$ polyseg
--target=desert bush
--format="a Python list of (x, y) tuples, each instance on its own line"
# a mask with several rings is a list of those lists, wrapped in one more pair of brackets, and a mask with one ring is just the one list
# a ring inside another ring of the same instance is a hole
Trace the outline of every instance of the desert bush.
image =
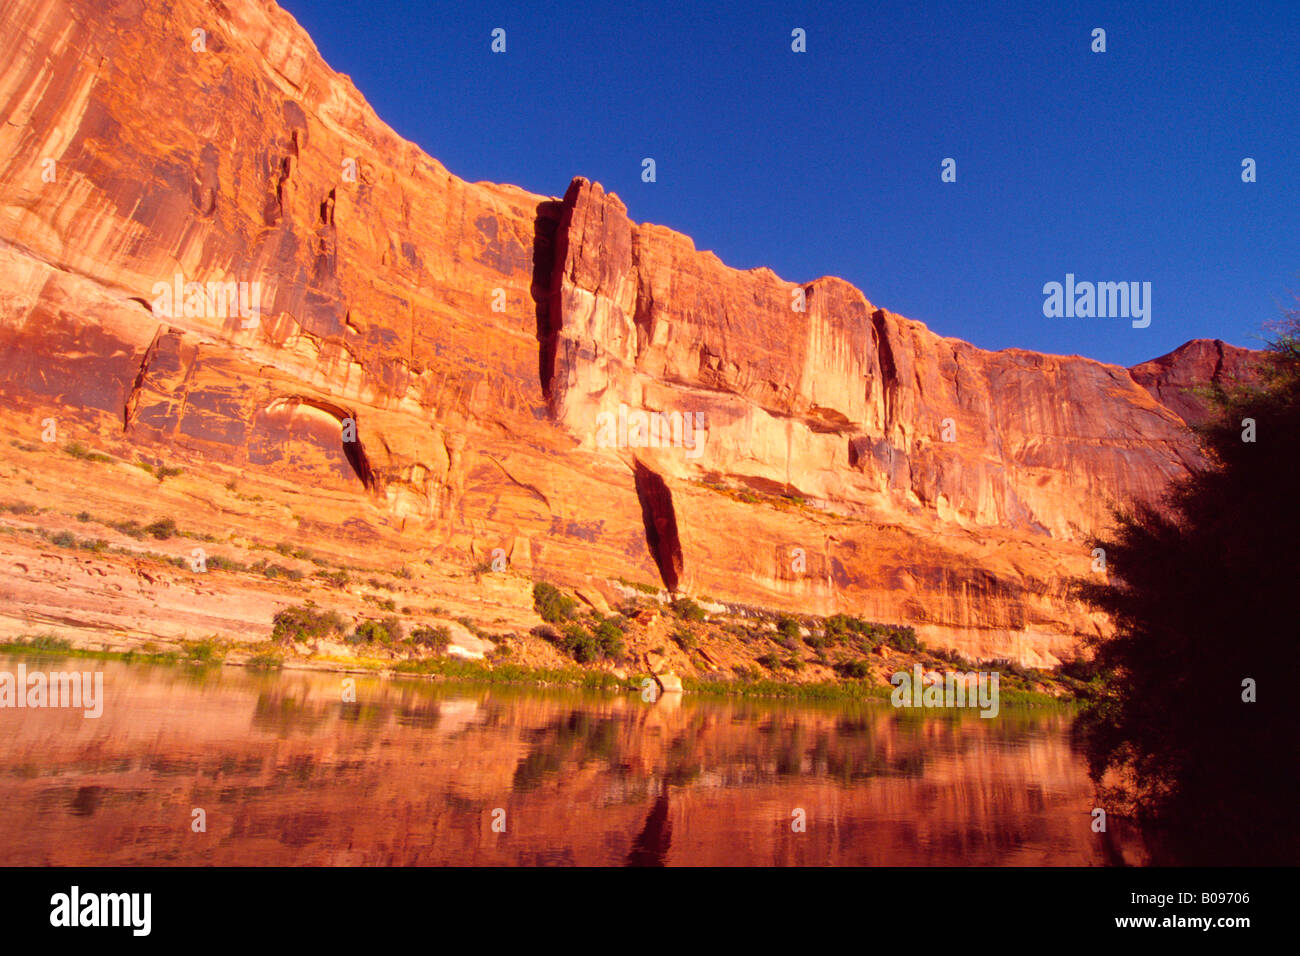
[(209, 571), (216, 570), (235, 572), (247, 572), (251, 570), (247, 565), (242, 562), (219, 555), (209, 555), (206, 559), (206, 566)]
[(385, 646), (401, 642), (404, 636), (403, 629), (400, 621), (394, 617), (388, 617), (381, 620), (366, 619), (359, 623), (354, 631), (348, 638), (349, 643), (356, 644), (379, 644)]
[(885, 642), (894, 649), (903, 652), (913, 652), (921, 649), (922, 645), (917, 639), (913, 627), (894, 627), (889, 629)]
[(350, 582), (350, 578), (346, 571), (319, 571), (315, 572), (315, 576), (323, 580), (327, 583), (338, 588), (345, 588)]
[(671, 609), (676, 616), (685, 621), (702, 622), (706, 619), (706, 613), (698, 604), (688, 597), (680, 597), (672, 602)]
[(863, 679), (871, 676), (871, 670), (870, 666), (866, 661), (860, 660), (850, 660), (842, 662), (836, 664), (834, 669), (840, 676), (851, 679)]
[(546, 641), (553, 644), (557, 644), (562, 640), (562, 636), (559, 631), (549, 625), (543, 624), (529, 630), (530, 635)]
[(297, 569), (288, 568), (277, 564), (272, 564), (262, 560), (253, 565), (253, 570), (258, 571), (266, 577), (272, 579), (285, 578), (295, 581), (301, 580), (304, 576), (303, 572)]
[(545, 621), (552, 624), (558, 624), (571, 620), (576, 613), (577, 601), (565, 595), (552, 585), (544, 582), (537, 582), (533, 588), (534, 606), (538, 614)]
[(639, 582), (631, 581), (620, 577), (616, 579), (625, 586), (647, 595), (654, 596), (658, 594), (659, 589), (655, 586)]
[(166, 540), (176, 534), (177, 528), (175, 521), (171, 518), (163, 518), (154, 521), (147, 525), (143, 529), (144, 533), (149, 535), (158, 540)]
[(411, 631), (410, 638), (413, 643), (420, 646), (429, 648), (441, 654), (446, 651), (451, 642), (451, 636), (449, 628), (445, 626), (430, 626), (422, 625), (415, 628)]
[(608, 618), (595, 625), (598, 633), (594, 634), (581, 624), (576, 622), (569, 623), (559, 630), (549, 627), (534, 628), (532, 633), (544, 638), (579, 663), (593, 663), (603, 660), (619, 660), (624, 656), (625, 650), (622, 633)]
[(272, 639), (279, 643), (305, 642), (316, 639), (340, 636), (346, 632), (347, 621), (334, 611), (324, 611), (309, 605), (281, 609), (273, 618)]
[(77, 459), (95, 462), (110, 463), (115, 460), (107, 454), (92, 451), (79, 441), (74, 441), (65, 445), (63, 449), (66, 453)]
[(36, 650), (57, 652), (64, 651), (70, 651), (74, 648), (69, 640), (48, 633), (14, 640), (14, 644)]
[(612, 660), (621, 660), (625, 655), (624, 632), (620, 624), (621, 619), (611, 616), (603, 619), (593, 627), (593, 635), (599, 646), (602, 657)]

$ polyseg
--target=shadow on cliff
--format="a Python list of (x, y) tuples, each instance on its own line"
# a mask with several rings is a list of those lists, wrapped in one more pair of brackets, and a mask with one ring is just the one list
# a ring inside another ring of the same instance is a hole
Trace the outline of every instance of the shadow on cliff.
[(534, 222), (532, 283), (530, 291), (535, 304), (536, 328), (539, 360), (538, 373), (543, 394), (549, 404), (552, 398), (552, 387), (561, 317), (558, 313), (558, 302), (554, 303), (557, 232), (562, 214), (563, 201), (549, 200), (537, 204)]
[(665, 586), (671, 593), (677, 590), (683, 569), (683, 557), (672, 494), (663, 478), (639, 461), (634, 461), (634, 477), (636, 490), (641, 508), (647, 543)]

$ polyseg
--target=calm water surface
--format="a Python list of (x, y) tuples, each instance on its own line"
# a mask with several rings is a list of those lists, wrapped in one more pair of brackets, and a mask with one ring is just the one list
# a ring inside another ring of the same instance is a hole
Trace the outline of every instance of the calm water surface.
[[(997, 719), (920, 717), (881, 702), (802, 704), (669, 697), (650, 704), (631, 694), (589, 694), (357, 678), (357, 703), (342, 703), (342, 675), (288, 672), (277, 674), (24, 657), (28, 669), (103, 669), (106, 702), (99, 720), (66, 710), (0, 709), (0, 863), (14, 865), (202, 864), (992, 865), (1101, 865), (1144, 862), (1140, 843), (1117, 832), (1093, 834), (1089, 812), (1095, 804), (1082, 759), (1069, 745), (1070, 712), (1003, 710)], [(192, 832), (193, 809), (205, 810), (207, 832)], [(0, 658), (0, 670), (15, 671), (20, 658)], [(791, 830), (798, 809), (806, 822), (804, 833)]]

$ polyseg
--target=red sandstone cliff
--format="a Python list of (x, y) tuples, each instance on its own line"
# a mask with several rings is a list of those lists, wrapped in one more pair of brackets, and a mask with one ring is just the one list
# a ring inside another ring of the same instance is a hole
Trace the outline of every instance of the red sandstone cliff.
[[(1185, 422), (1204, 413), (1188, 387), (1241, 374), (1252, 353), (1200, 341), (1131, 371), (1082, 358), (981, 350), (876, 307), (847, 282), (827, 277), (802, 286), (806, 311), (793, 310), (797, 286), (764, 269), (735, 271), (669, 228), (632, 222), (619, 198), (580, 178), (558, 199), (508, 186), (464, 183), (382, 123), (347, 79), (331, 71), (293, 19), (270, 2), (15, 0), (0, 13), (0, 393), (23, 438), (33, 441), (51, 416), (64, 436), (91, 439), (125, 457), (158, 456), (185, 463), (188, 518), (219, 537), (226, 527), (358, 549), (392, 563), (420, 549), (460, 566), (500, 546), (520, 573), (599, 588), (622, 576), (729, 601), (914, 624), (926, 639), (977, 654), (1051, 663), (1101, 623), (1066, 596), (1068, 579), (1090, 567), (1085, 536), (1105, 524), (1111, 503), (1154, 496), (1198, 456)], [(158, 289), (181, 283), (257, 283), (262, 310), (256, 321), (197, 299), (160, 317)], [(263, 511), (233, 517), (218, 489), (251, 475), (273, 490)], [(641, 412), (665, 412), (653, 424), (690, 429), (666, 448), (639, 443)], [(8, 472), (46, 476), (53, 496), (64, 459), (31, 455)], [(111, 509), (140, 501), (129, 486), (108, 482), (81, 493)], [(193, 50), (193, 29), (206, 30), (205, 51)], [(357, 442), (343, 442), (344, 421), (355, 421)]]

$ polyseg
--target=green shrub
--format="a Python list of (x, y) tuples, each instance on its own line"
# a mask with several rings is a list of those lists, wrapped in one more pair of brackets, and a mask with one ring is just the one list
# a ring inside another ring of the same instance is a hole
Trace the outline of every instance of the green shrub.
[(680, 619), (688, 621), (701, 622), (706, 619), (706, 613), (697, 603), (687, 597), (682, 597), (673, 601), (671, 606), (672, 610)]
[(176, 534), (177, 527), (173, 519), (169, 518), (164, 518), (156, 520), (143, 528), (144, 533), (151, 535), (154, 539), (165, 540)]
[(895, 627), (890, 629), (886, 642), (889, 646), (899, 651), (906, 652), (921, 650), (921, 644), (916, 638), (914, 629), (910, 627)]
[(269, 670), (281, 669), (284, 661), (282, 656), (273, 652), (261, 652), (249, 658), (246, 663), (248, 667), (252, 669)]
[(272, 579), (285, 578), (295, 581), (303, 579), (304, 573), (297, 569), (292, 569), (276, 564), (271, 564), (263, 560), (254, 565), (253, 570), (259, 571), (266, 577)]
[(315, 560), (311, 552), (305, 549), (297, 547), (287, 542), (279, 542), (275, 547), (276, 552), (282, 555), (302, 560)]
[(658, 595), (659, 589), (655, 586), (639, 582), (630, 581), (621, 577), (616, 579), (625, 586), (651, 596)]
[(625, 650), (623, 630), (619, 625), (619, 620), (613, 616), (602, 619), (594, 628), (594, 636), (599, 646), (602, 656), (607, 659), (618, 660), (624, 658)]
[(26, 647), (34, 650), (51, 651), (70, 651), (73, 647), (70, 641), (50, 634), (43, 634), (24, 639), (20, 638), (14, 641), (16, 645)]
[(621, 660), (625, 653), (622, 632), (611, 618), (607, 618), (597, 623), (595, 635), (580, 623), (569, 623), (561, 630), (546, 626), (534, 628), (531, 633), (548, 641), (579, 663), (593, 663), (603, 660)]
[(73, 457), (82, 460), (97, 462), (110, 463), (115, 460), (109, 455), (89, 450), (82, 442), (70, 442), (64, 446), (63, 450)]
[(844, 614), (837, 614), (825, 619), (823, 623), (824, 634), (827, 640), (833, 644), (847, 639), (856, 630), (853, 626), (854, 619)]
[(529, 630), (530, 635), (546, 641), (553, 644), (558, 644), (562, 639), (562, 635), (555, 628), (544, 624), (535, 627)]
[(216, 570), (220, 570), (234, 572), (246, 572), (251, 569), (242, 562), (224, 557), (220, 555), (211, 555), (206, 558), (206, 566), (209, 571)]
[(564, 629), (567, 649), (575, 661), (579, 663), (592, 663), (601, 659), (603, 655), (603, 650), (598, 640), (585, 628), (577, 624), (572, 624)]
[(972, 671), (978, 669), (976, 664), (966, 658), (959, 652), (955, 650), (937, 650), (933, 652), (937, 658), (950, 664), (959, 670), (966, 671)]
[(1084, 683), (1090, 683), (1102, 676), (1102, 671), (1096, 659), (1079, 656), (1070, 660), (1064, 661), (1058, 669), (1059, 674)]
[(197, 642), (183, 642), (184, 656), (186, 660), (203, 663), (212, 663), (220, 661), (224, 655), (223, 649), (212, 640)]
[(850, 660), (836, 665), (835, 670), (843, 677), (853, 679), (863, 679), (868, 678), (871, 674), (871, 670), (870, 666), (866, 661), (860, 660)]
[(51, 543), (57, 546), (68, 548), (75, 547), (77, 542), (75, 536), (66, 531), (55, 533), (50, 539)]
[(297, 607), (285, 608), (274, 615), (272, 637), (278, 643), (308, 642), (309, 640), (343, 635), (347, 627), (347, 621), (334, 611), (322, 611), (312, 606), (304, 605)]
[(410, 639), (416, 645), (429, 648), (438, 653), (445, 652), (451, 641), (450, 629), (445, 626), (422, 626), (415, 627), (411, 632)]
[(672, 640), (676, 643), (678, 647), (685, 651), (691, 651), (699, 644), (694, 633), (687, 629), (683, 628), (677, 628), (672, 635)]
[(571, 620), (576, 613), (577, 601), (565, 595), (552, 585), (544, 582), (537, 582), (533, 588), (534, 606), (541, 619), (552, 624), (558, 624)]
[(348, 639), (349, 643), (358, 644), (375, 644), (388, 645), (401, 642), (404, 635), (401, 623), (396, 617), (389, 617), (382, 620), (366, 619), (359, 624), (353, 633)]

